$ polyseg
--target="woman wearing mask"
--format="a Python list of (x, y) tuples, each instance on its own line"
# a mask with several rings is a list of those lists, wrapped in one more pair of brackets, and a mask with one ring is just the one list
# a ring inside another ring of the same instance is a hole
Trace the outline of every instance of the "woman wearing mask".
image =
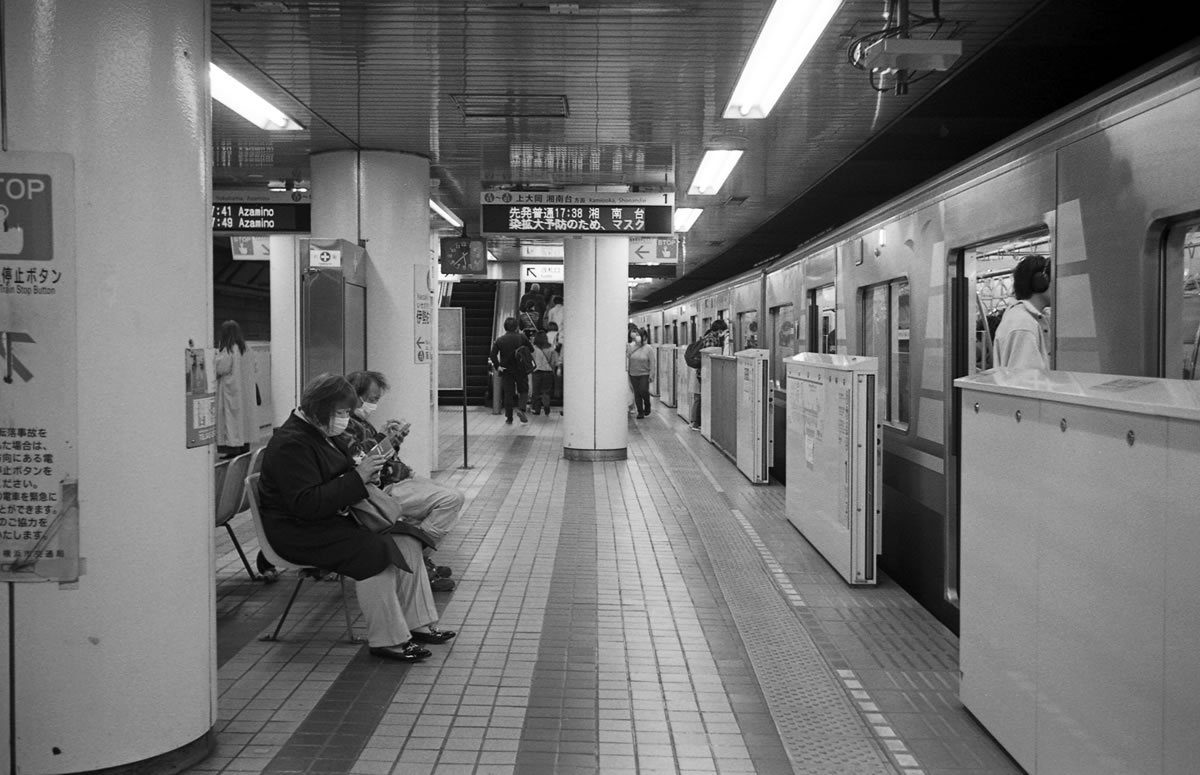
[(652, 365), (652, 352), (646, 343), (646, 330), (632, 329), (629, 334), (630, 341), (627, 350), (627, 370), (637, 412), (636, 417), (640, 419), (647, 417), (650, 413), (650, 403), (649, 382)]
[[(404, 662), (417, 662), (431, 655), (419, 643), (445, 643), (456, 634), (430, 627), (438, 619), (422, 564), (419, 545), (414, 554), (402, 547), (402, 542), (417, 542), (411, 537), (375, 533), (360, 526), (350, 512), (350, 506), (368, 497), (366, 484), (377, 479), (386, 459), (383, 454), (368, 454), (355, 464), (342, 436), (360, 400), (354, 388), (342, 377), (325, 373), (311, 380), (302, 393), (301, 405), (273, 435), (264, 452), (258, 493), (264, 530), (272, 546), (284, 559), (353, 577), (359, 604), (367, 623), (369, 649), (372, 656)], [(426, 583), (402, 584), (401, 574), (417, 571)]]
[(254, 416), (254, 387), (245, 357), (246, 345), (239, 324), (233, 320), (227, 320), (221, 325), (218, 337), (218, 350), (215, 357), (214, 364), (217, 381), (217, 434), (218, 452), (222, 458), (230, 458), (249, 451), (251, 441), (257, 428)]

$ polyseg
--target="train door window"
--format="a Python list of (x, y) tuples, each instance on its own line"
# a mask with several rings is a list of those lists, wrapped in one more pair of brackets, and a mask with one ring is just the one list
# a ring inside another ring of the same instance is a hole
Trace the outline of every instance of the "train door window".
[(808, 295), (809, 299), (809, 349), (813, 352), (833, 354), (837, 353), (836, 336), (836, 294), (834, 285), (830, 284), (811, 290)]
[(909, 332), (910, 319), (909, 310), (910, 287), (907, 279), (898, 279), (862, 289), (861, 297), (862, 331), (862, 354), (879, 359), (879, 372), (885, 400), (885, 422), (900, 428), (907, 428), (909, 420), (910, 395)]
[[(1174, 225), (1165, 233), (1163, 257), (1163, 275), (1165, 279), (1162, 340), (1165, 344), (1163, 376), (1171, 379), (1200, 380), (1200, 219)], [(1181, 278), (1182, 286), (1177, 284)]]
[(749, 311), (739, 312), (737, 316), (737, 335), (735, 351), (760, 347), (758, 327), (758, 310), (750, 310)]
[(1050, 255), (1050, 240), (1048, 232), (1044, 230), (1038, 233), (981, 245), (966, 249), (963, 255), (963, 269), (967, 284), (973, 291), (968, 320), (974, 322), (974, 337), (967, 342), (972, 351), (967, 359), (970, 374), (989, 369), (995, 365), (993, 351), (994, 335), (1004, 311), (1013, 301), (1013, 272), (1017, 264), (1026, 255), (1033, 253)]
[(783, 388), (786, 376), (785, 360), (798, 352), (794, 306), (789, 304), (770, 309), (770, 340), (767, 344), (770, 351), (769, 372), (771, 383), (775, 388)]

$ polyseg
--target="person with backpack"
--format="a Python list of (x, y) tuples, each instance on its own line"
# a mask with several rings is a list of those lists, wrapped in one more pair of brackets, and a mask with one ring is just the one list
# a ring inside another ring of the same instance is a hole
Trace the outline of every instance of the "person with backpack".
[(490, 351), (490, 360), (501, 377), (502, 400), (506, 418), (506, 424), (512, 424), (514, 410), (522, 423), (528, 422), (524, 409), (527, 401), (528, 389), (528, 375), (533, 369), (532, 349), (528, 339), (518, 331), (518, 320), (514, 317), (507, 317), (504, 322), (505, 333), (495, 340)]
[(531, 377), (531, 411), (536, 417), (542, 410), (548, 416), (551, 411), (551, 397), (554, 387), (555, 377), (559, 364), (559, 358), (557, 353), (551, 345), (546, 332), (540, 330), (535, 336), (533, 342), (534, 347), (533, 352), (534, 367)]
[(723, 319), (718, 318), (710, 324), (709, 328), (702, 337), (688, 345), (684, 353), (685, 364), (689, 367), (695, 369), (697, 378), (697, 388), (692, 397), (691, 416), (691, 429), (697, 431), (701, 430), (701, 395), (700, 390), (702, 361), (701, 356), (701, 350), (708, 347), (723, 348), (727, 330), (727, 324)]

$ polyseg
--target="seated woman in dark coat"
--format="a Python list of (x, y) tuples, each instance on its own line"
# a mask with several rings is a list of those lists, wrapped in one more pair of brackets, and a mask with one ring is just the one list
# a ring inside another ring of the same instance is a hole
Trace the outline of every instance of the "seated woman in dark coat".
[(431, 655), (417, 643), (445, 643), (455, 634), (433, 628), (438, 618), (426, 573), (407, 570), (423, 570), (422, 545), (410, 536), (373, 533), (357, 524), (348, 507), (367, 497), (366, 483), (376, 479), (386, 459), (381, 455), (367, 455), (356, 466), (340, 437), (360, 399), (352, 386), (341, 376), (322, 374), (304, 387), (300, 406), (273, 435), (263, 454), (259, 493), (263, 528), (276, 553), (289, 561), (337, 572), (355, 579), (356, 594), (367, 625), (371, 655), (413, 663)]

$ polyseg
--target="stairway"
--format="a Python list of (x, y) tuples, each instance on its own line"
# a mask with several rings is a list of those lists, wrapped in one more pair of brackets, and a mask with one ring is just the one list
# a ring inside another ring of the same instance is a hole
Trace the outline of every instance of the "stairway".
[[(464, 375), (468, 405), (485, 405), (485, 397), (490, 396), (488, 357), (494, 337), (492, 332), (496, 290), (496, 280), (464, 280), (453, 284), (450, 296), (442, 302), (446, 306), (463, 308), (464, 330)], [(456, 392), (439, 395), (439, 404), (452, 405), (462, 405), (462, 396)]]

